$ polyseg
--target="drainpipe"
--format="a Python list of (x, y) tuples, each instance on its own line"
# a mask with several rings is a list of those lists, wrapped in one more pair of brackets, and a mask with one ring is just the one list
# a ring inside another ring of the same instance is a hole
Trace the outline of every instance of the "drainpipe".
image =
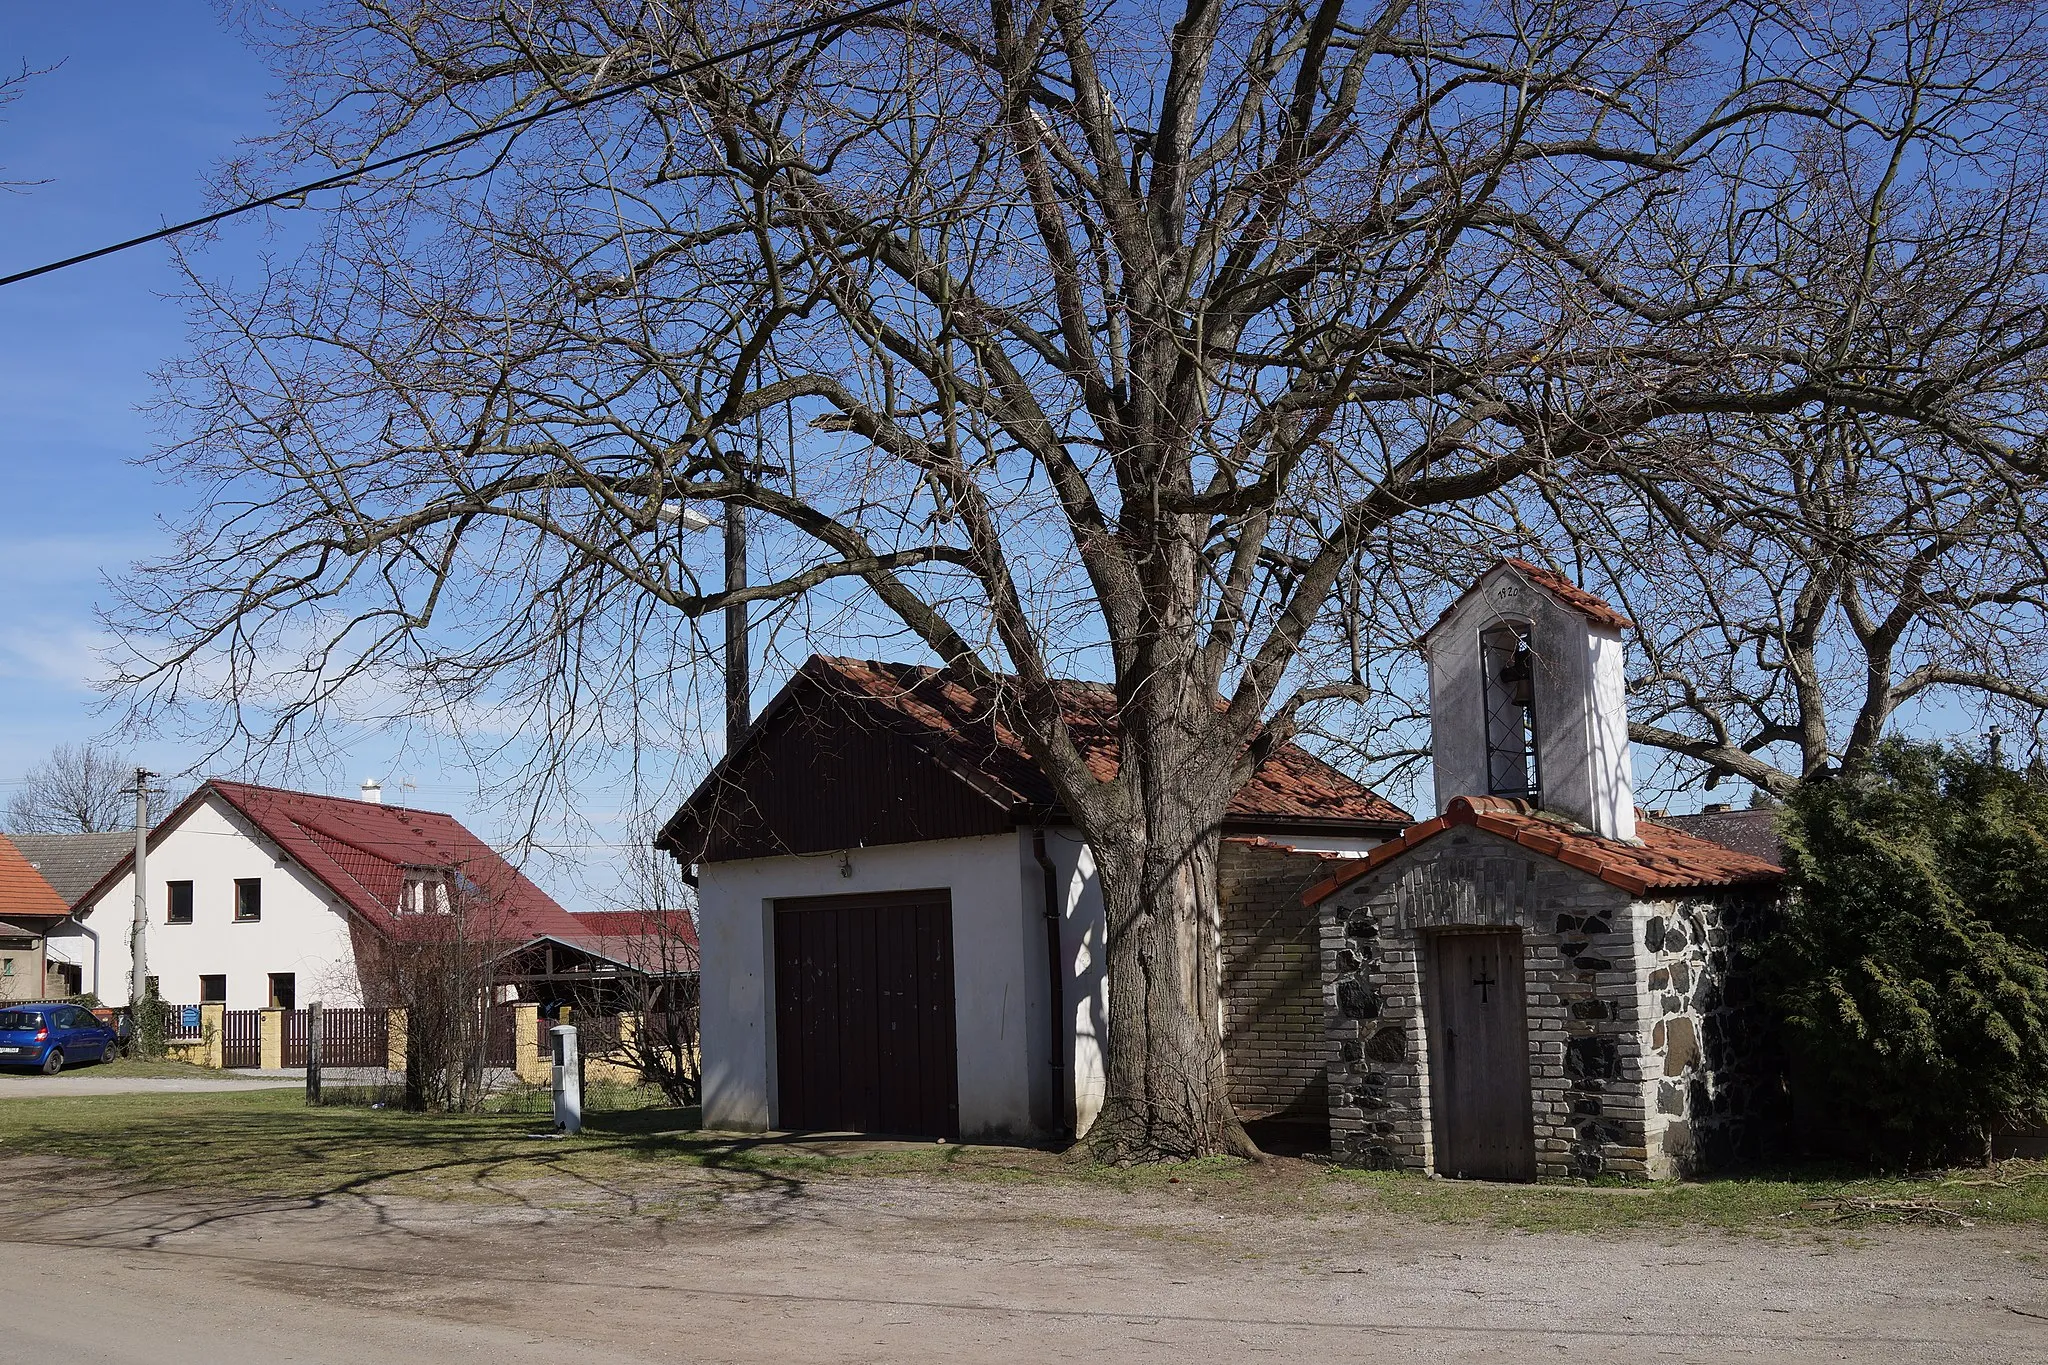
[(1044, 828), (1033, 829), (1033, 855), (1041, 872), (1044, 917), (1047, 939), (1050, 1010), (1050, 1065), (1055, 1072), (1064, 1072), (1064, 1047), (1066, 1039), (1064, 1012), (1064, 979), (1061, 948), (1061, 923), (1056, 870), (1047, 853)]
[(99, 935), (74, 914), (71, 918), (76, 926), (92, 943), (93, 972), (91, 990), (95, 998), (99, 998), (100, 982), (101, 945)]

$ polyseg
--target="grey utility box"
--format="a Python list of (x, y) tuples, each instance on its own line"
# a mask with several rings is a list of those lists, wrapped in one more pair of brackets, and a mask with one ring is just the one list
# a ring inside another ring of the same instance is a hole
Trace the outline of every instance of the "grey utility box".
[(570, 1134), (580, 1133), (581, 1124), (582, 1088), (578, 1030), (572, 1025), (556, 1025), (550, 1030), (552, 1039), (552, 1098), (554, 1119), (558, 1130)]

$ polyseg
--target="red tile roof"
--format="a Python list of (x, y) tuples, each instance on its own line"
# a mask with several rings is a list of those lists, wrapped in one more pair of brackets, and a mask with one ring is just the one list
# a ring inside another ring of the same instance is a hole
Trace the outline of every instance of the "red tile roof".
[(581, 927), (580, 945), (614, 961), (656, 977), (697, 971), (701, 962), (696, 926), (687, 911), (623, 910), (573, 913), (570, 917)]
[[(843, 696), (849, 693), (906, 723), (906, 731), (940, 762), (1002, 805), (1025, 810), (1051, 810), (1061, 805), (1056, 794), (1031, 757), (1021, 737), (994, 716), (988, 700), (948, 673), (922, 666), (814, 655), (799, 672)], [(1295, 744), (1277, 749), (1229, 803), (1227, 817), (1247, 821), (1360, 824), (1387, 827), (1408, 823), (1411, 815)], [(1114, 778), (1121, 757), (1115, 690), (1103, 684), (1064, 680), (1056, 683), (1068, 728), (1090, 771), (1102, 779)]]
[[(1620, 630), (1633, 629), (1633, 622), (1601, 598), (1572, 583), (1557, 573), (1525, 560), (1512, 557), (1501, 557), (1496, 567), (1507, 566), (1533, 585), (1539, 587), (1594, 622)], [(1468, 598), (1478, 591), (1493, 571), (1483, 574), (1439, 616), (1436, 625), (1440, 625)]]
[(587, 936), (614, 938), (667, 938), (694, 948), (698, 942), (696, 926), (688, 912), (681, 910), (662, 911), (631, 909), (625, 910), (572, 912), (571, 916), (581, 933)]
[(1653, 891), (1772, 881), (1783, 877), (1784, 869), (1777, 864), (1645, 819), (1638, 824), (1639, 844), (1608, 839), (1576, 825), (1539, 814), (1525, 801), (1503, 797), (1456, 797), (1442, 815), (1418, 823), (1303, 893), (1303, 903), (1313, 904), (1454, 826), (1475, 826), (1586, 872), (1637, 897)]
[(0, 917), (10, 920), (63, 918), (69, 914), (70, 907), (21, 853), (9, 839), (0, 834)]
[[(448, 870), (466, 877), (479, 903), (490, 907), (482, 932), (492, 941), (522, 940), (543, 935), (573, 938), (582, 931), (572, 916), (450, 815), (215, 779), (206, 782), (154, 828), (149, 840), (153, 848), (209, 792), (226, 802), (369, 924), (385, 934), (399, 934), (411, 919), (398, 909), (408, 870)], [(132, 853), (108, 872), (86, 899), (94, 898), (133, 866)]]

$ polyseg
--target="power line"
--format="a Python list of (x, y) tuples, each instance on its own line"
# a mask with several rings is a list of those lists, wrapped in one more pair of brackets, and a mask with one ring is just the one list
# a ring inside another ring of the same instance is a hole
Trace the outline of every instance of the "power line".
[(127, 240), (1, 277), (0, 288), (171, 237), (323, 189), (339, 187), (382, 170), (449, 152), (499, 134), (515, 131), (558, 114), (580, 109), (773, 47), (899, 7), (910, 0), (878, 0), (863, 7), (836, 13), (700, 59), (586, 97), (578, 98), (358, 167)]

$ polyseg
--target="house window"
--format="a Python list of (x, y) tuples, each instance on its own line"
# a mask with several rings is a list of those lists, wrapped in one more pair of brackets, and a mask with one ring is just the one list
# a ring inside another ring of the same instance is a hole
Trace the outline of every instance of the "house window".
[(15, 974), (15, 958), (9, 957), (0, 960), (0, 978), (12, 978)]
[(189, 880), (167, 882), (168, 899), (167, 924), (193, 924), (194, 883)]
[(271, 1007), (288, 1010), (295, 1010), (295, 975), (291, 973), (270, 973), (268, 978), (269, 982), (269, 1003)]
[(260, 878), (241, 878), (235, 880), (235, 907), (234, 918), (236, 922), (254, 922), (261, 920), (262, 896), (262, 883)]
[(1540, 796), (1534, 699), (1534, 661), (1527, 624), (1509, 621), (1493, 625), (1479, 634), (1480, 656), (1483, 673), (1489, 794), (1539, 800)]
[(199, 1003), (204, 1004), (225, 1004), (227, 999), (226, 975), (222, 974), (203, 975), (199, 976)]
[(144, 977), (144, 998), (161, 998), (159, 978), (153, 975)]

